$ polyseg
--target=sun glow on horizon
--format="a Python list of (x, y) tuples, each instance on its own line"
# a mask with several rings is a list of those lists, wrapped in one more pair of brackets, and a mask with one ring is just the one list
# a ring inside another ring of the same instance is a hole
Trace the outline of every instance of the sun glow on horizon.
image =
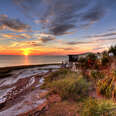
[(26, 49), (28, 48), (24, 49), (23, 50), (23, 55), (25, 56), (29, 56), (30, 54), (30, 49)]

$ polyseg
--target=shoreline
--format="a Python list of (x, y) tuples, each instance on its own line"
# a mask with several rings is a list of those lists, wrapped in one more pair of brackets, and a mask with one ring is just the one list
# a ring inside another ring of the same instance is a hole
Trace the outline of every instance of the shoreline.
[[(37, 68), (32, 68), (25, 70), (25, 69), (21, 71), (20, 70), (16, 70), (18, 71), (11, 73), (13, 74), (8, 80), (2, 81), (2, 78), (0, 83), (3, 84), (0, 87), (1, 90), (10, 90), (8, 91), (10, 92), (6, 91), (6, 94), (3, 93), (3, 97), (1, 97), (0, 111), (0, 115), (6, 115), (8, 111), (9, 115), (10, 116), (15, 116), (12, 113), (13, 110), (16, 115), (18, 111), (19, 115), (21, 113), (27, 112), (34, 108), (38, 107), (40, 104), (40, 106), (47, 100), (39, 95), (43, 95), (42, 94), (47, 91), (44, 89), (40, 90), (41, 83), (42, 85), (44, 81), (44, 76), (45, 76), (49, 73), (49, 69), (43, 69), (43, 66), (41, 71)], [(51, 64), (47, 65), (44, 65), (45, 67), (48, 66), (49, 68), (49, 65), (52, 66)], [(20, 105), (21, 108), (22, 106), (22, 110), (18, 109)], [(29, 103), (30, 103), (30, 105), (26, 105)], [(14, 110), (11, 109), (16, 109), (16, 111)], [(4, 98), (6, 98), (5, 100), (4, 102)], [(18, 73), (15, 72), (19, 71), (18, 72)], [(33, 107), (33, 108), (31, 107), (32, 105)], [(23, 106), (21, 105), (24, 104)], [(14, 81), (11, 81), (12, 80)]]
[(5, 69), (9, 68), (13, 69), (18, 68), (15, 70), (19, 69), (28, 68), (32, 68), (40, 66), (40, 67), (50, 65), (61, 65), (61, 63), (51, 63), (49, 64), (40, 64), (28, 65), (22, 65), (10, 66), (0, 67), (0, 71), (1, 69)]
[(10, 76), (11, 76), (11, 72), (15, 70), (26, 69), (31, 68), (42, 67), (52, 65), (61, 65), (61, 63), (52, 63), (50, 64), (44, 64), (30, 65), (25, 65), (15, 66), (1, 67), (0, 68), (0, 78), (4, 78)]

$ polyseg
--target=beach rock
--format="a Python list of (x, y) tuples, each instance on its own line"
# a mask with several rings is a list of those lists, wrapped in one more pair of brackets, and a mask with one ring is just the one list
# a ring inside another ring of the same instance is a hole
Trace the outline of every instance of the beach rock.
[(36, 108), (30, 111), (26, 112), (22, 114), (17, 115), (20, 116), (40, 116), (40, 114), (48, 109), (48, 102), (47, 101), (45, 102), (44, 103), (40, 105)]
[[(19, 115), (17, 116), (40, 116), (40, 114), (48, 110), (48, 108), (49, 104), (56, 103), (60, 102), (61, 101), (61, 97), (59, 95), (55, 94), (51, 95), (50, 95), (47, 100), (46, 102), (45, 100), (45, 102), (34, 109), (32, 110)], [(47, 92), (42, 93), (40, 96), (43, 97), (47, 96), (45, 95), (49, 93)]]
[(5, 107), (6, 103), (7, 102), (2, 102), (4, 103), (0, 103), (0, 110)]

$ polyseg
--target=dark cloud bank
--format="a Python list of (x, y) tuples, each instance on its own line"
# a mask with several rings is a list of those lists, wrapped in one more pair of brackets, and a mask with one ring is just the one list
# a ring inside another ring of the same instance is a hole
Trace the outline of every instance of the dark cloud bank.
[(95, 35), (85, 36), (88, 38), (92, 38), (103, 37), (107, 37), (116, 36), (116, 31), (112, 32), (108, 32), (104, 34), (99, 34)]
[(25, 31), (30, 29), (30, 26), (21, 22), (20, 20), (16, 19), (12, 19), (10, 18), (6, 15), (0, 15), (0, 30), (8, 29), (9, 30), (16, 31), (20, 32)]
[(23, 11), (26, 15), (36, 19), (39, 22), (43, 25), (43, 28), (47, 29), (48, 32), (55, 35), (60, 35), (67, 34), (72, 31), (77, 30), (80, 28), (82, 28), (94, 23), (102, 18), (106, 14), (108, 9), (114, 4), (116, 3), (116, 0), (13, 0), (16, 5), (20, 8), (24, 10)]

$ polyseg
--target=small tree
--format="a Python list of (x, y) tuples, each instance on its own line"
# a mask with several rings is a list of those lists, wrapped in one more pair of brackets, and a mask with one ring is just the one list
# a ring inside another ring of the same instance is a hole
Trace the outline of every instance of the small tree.
[(85, 57), (84, 58), (82, 57), (78, 60), (79, 64), (79, 66), (82, 66), (80, 67), (84, 69), (85, 67), (85, 69), (90, 68), (91, 68), (95, 67), (93, 68), (97, 67), (97, 56), (94, 54), (92, 53), (90, 53)]
[(85, 68), (86, 70), (87, 66), (87, 62), (88, 62), (86, 58), (81, 57), (78, 61), (79, 62), (79, 66), (82, 68)]
[(101, 60), (101, 64), (104, 66), (106, 66), (109, 62), (109, 57), (105, 56), (103, 56)]
[(111, 53), (113, 53), (114, 56), (116, 56), (116, 44), (115, 46), (111, 46), (108, 52)]
[(108, 57), (109, 56), (107, 51), (103, 51), (102, 55), (103, 53), (103, 57)]
[(91, 53), (87, 55), (88, 63), (88, 67), (92, 67), (95, 66), (97, 60), (97, 56), (95, 54)]

